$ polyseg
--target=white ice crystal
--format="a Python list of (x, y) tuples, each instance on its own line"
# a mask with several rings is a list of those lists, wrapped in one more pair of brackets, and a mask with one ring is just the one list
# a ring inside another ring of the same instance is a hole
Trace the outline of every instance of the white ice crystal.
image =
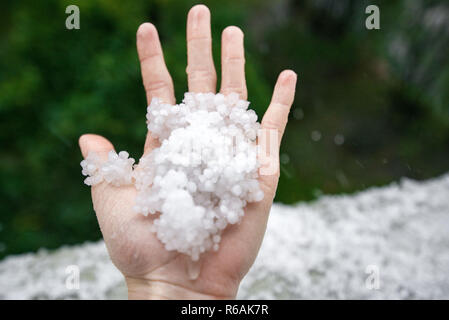
[(88, 177), (83, 181), (87, 185), (95, 185), (103, 181), (103, 175), (99, 173), (101, 172), (99, 170), (101, 166), (102, 161), (96, 153), (89, 153), (85, 160), (81, 160), (82, 174)]
[(237, 94), (233, 93), (226, 96), (220, 94), (186, 93), (183, 102), (177, 106), (163, 103), (157, 98), (153, 99), (147, 110), (148, 129), (154, 137), (159, 140), (160, 146), (141, 158), (138, 165), (133, 169), (134, 159), (128, 157), (128, 153), (123, 151), (118, 154), (111, 150), (107, 163), (102, 163), (94, 153), (81, 162), (83, 169), (82, 173), (89, 176), (84, 182), (89, 185), (94, 185), (103, 181), (119, 186), (133, 183), (138, 191), (134, 210), (144, 215), (157, 214), (151, 229), (168, 250), (175, 250), (189, 255), (196, 261), (200, 254), (210, 249), (218, 250), (221, 231), (229, 224), (238, 223), (244, 214), (244, 208), (248, 202), (261, 201), (264, 195), (259, 186), (258, 175), (257, 147), (255, 141), (260, 125), (257, 121), (257, 116), (253, 110), (248, 110), (249, 102), (239, 99)]
[(133, 173), (133, 165), (135, 161), (133, 158), (128, 158), (129, 154), (125, 151), (121, 151), (118, 155), (115, 151), (111, 150), (108, 154), (108, 158), (106, 162), (103, 163), (97, 154), (92, 152), (88, 154), (85, 160), (81, 161), (82, 170), (82, 174), (88, 176), (84, 182), (88, 185), (95, 185), (104, 181), (105, 181), (115, 186), (128, 185), (132, 183)]

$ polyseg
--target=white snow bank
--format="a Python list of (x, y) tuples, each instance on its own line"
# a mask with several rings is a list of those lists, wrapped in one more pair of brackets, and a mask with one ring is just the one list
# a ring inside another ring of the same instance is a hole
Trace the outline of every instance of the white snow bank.
[[(449, 298), (449, 174), (439, 178), (421, 183), (408, 180), (387, 187), (368, 190), (352, 196), (326, 196), (311, 204), (300, 204), (295, 206), (273, 205), (265, 239), (256, 262), (243, 282), (239, 292), (238, 298), (282, 298), (286, 299), (317, 298), (331, 299), (339, 298), (378, 299)], [(97, 299), (126, 298), (126, 289), (121, 275), (110, 262), (103, 241), (71, 247), (63, 247), (51, 253), (41, 249), (37, 254), (11, 256), (0, 262), (0, 298), (7, 299)], [(66, 289), (66, 268), (70, 265), (78, 265), (81, 271), (79, 290)], [(377, 272), (379, 276), (379, 289), (373, 289)]]

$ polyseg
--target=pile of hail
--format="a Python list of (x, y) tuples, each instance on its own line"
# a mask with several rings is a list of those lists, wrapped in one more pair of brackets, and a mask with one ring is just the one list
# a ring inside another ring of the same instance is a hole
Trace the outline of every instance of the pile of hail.
[(257, 147), (255, 142), (260, 125), (257, 121), (257, 114), (252, 110), (248, 110), (249, 102), (239, 99), (237, 94), (186, 93), (183, 102), (178, 105), (169, 105), (154, 97), (147, 110), (148, 129), (153, 137), (159, 140), (160, 146), (145, 154), (136, 165), (127, 152), (110, 151), (107, 161), (103, 161), (94, 153), (90, 153), (81, 163), (83, 175), (89, 176), (84, 180), (87, 185), (94, 185), (104, 181), (115, 186), (134, 184), (137, 191), (137, 197), (133, 208), (136, 213), (146, 215), (156, 215), (150, 231), (154, 232), (167, 250), (176, 250), (191, 256), (192, 260), (198, 260), (200, 254), (210, 249), (218, 250), (222, 231), (229, 224), (235, 224), (243, 217), (245, 204), (262, 200), (264, 195), (257, 180), (259, 165), (257, 158)]

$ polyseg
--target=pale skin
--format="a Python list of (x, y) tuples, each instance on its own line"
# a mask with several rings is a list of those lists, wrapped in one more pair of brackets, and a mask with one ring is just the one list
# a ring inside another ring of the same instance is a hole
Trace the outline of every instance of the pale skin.
[[(103, 183), (92, 187), (92, 202), (111, 260), (124, 276), (128, 287), (128, 298), (134, 299), (235, 299), (241, 281), (253, 264), (263, 239), (271, 206), (276, 192), (279, 175), (278, 169), (274, 174), (260, 176), (259, 181), (265, 195), (262, 201), (248, 204), (245, 210), (245, 215), (240, 223), (227, 227), (223, 233), (219, 251), (206, 252), (200, 256), (200, 272), (194, 280), (188, 273), (190, 257), (175, 251), (167, 251), (154, 234), (149, 231), (153, 219), (136, 214), (132, 209), (136, 194), (134, 186), (116, 187)], [(216, 83), (217, 77), (212, 56), (212, 45), (209, 9), (203, 5), (196, 5), (189, 11), (187, 19), (187, 64), (188, 88), (190, 92), (216, 92)], [(148, 104), (153, 97), (158, 97), (169, 103), (175, 104), (175, 99), (172, 79), (165, 64), (161, 46), (156, 28), (150, 23), (143, 23), (137, 31), (137, 49), (141, 66), (141, 71)], [(224, 94), (235, 92), (243, 99), (247, 99), (243, 33), (238, 27), (231, 26), (222, 31), (221, 50), (222, 78), (220, 92)], [(284, 70), (278, 77), (270, 104), (261, 122), (264, 129), (273, 129), (279, 131), (279, 141), (285, 129), (289, 113), (294, 97), (297, 76), (292, 70)], [(95, 152), (105, 160), (109, 151), (115, 148), (106, 138), (92, 134), (85, 134), (78, 140), (84, 158), (91, 152)], [(144, 154), (148, 153), (158, 145), (148, 132), (144, 147)]]

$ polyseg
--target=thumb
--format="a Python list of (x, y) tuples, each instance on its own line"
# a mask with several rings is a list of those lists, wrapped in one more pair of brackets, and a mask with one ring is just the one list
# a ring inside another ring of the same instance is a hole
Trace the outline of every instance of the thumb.
[(115, 149), (114, 148), (111, 142), (105, 138), (101, 136), (93, 134), (83, 134), (79, 139), (79, 145), (83, 156), (85, 159), (90, 152), (94, 152), (98, 154), (103, 160), (107, 160), (108, 152)]

